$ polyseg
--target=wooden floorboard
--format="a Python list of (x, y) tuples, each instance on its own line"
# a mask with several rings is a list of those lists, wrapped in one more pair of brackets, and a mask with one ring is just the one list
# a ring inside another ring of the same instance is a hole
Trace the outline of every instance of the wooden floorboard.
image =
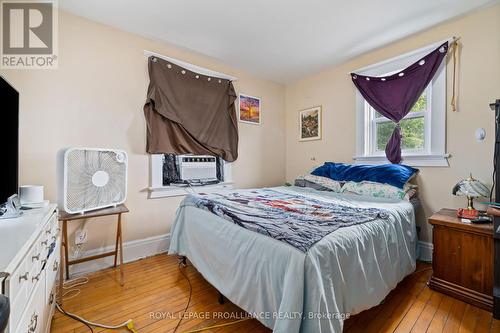
[[(137, 333), (161, 333), (172, 332), (185, 308), (189, 294), (189, 284), (179, 270), (177, 257), (159, 255), (124, 265), (125, 284), (122, 288), (119, 283), (119, 272), (116, 268), (100, 271), (89, 276), (89, 283), (79, 287), (80, 294), (64, 301), (64, 309), (90, 320), (110, 325), (115, 325), (133, 318)], [(430, 332), (453, 332), (500, 333), (500, 321), (494, 320), (491, 313), (429, 289), (427, 283), (431, 274), (430, 265), (418, 263), (416, 272), (403, 280), (386, 298), (381, 304), (351, 317), (344, 323), (344, 332), (350, 333), (361, 332), (399, 332)], [(178, 329), (179, 333), (215, 325), (228, 324), (246, 316), (242, 310), (227, 300), (223, 305), (218, 303), (218, 292), (189, 264), (183, 271), (189, 277), (192, 287), (191, 301), (187, 313)], [(267, 332), (271, 331), (255, 319), (249, 319), (227, 326), (218, 327), (205, 331), (221, 333)], [(52, 333), (78, 333), (89, 332), (88, 328), (82, 324), (57, 312), (52, 320)], [(95, 327), (94, 332), (111, 332), (113, 331)], [(126, 328), (112, 332), (129, 332)]]

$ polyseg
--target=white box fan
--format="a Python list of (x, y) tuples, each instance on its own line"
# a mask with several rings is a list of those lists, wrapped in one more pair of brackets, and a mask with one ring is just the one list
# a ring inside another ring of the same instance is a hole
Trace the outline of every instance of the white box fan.
[(127, 194), (127, 179), (128, 159), (126, 151), (115, 149), (79, 148), (67, 148), (58, 152), (58, 194), (59, 208), (69, 213), (82, 213), (86, 211), (94, 210), (112, 206), (116, 206), (125, 202)]

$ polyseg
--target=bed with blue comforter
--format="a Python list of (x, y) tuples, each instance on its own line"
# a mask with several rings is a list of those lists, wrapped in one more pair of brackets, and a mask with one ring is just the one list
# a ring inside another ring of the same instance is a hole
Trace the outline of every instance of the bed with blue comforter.
[(413, 207), (408, 201), (342, 194), (292, 186), (261, 189), (233, 190), (217, 193), (190, 195), (185, 198), (179, 208), (172, 228), (169, 253), (187, 256), (200, 273), (216, 288), (230, 300), (276, 332), (341, 332), (346, 315), (352, 315), (379, 304), (392, 289), (407, 275), (415, 270), (416, 227)]

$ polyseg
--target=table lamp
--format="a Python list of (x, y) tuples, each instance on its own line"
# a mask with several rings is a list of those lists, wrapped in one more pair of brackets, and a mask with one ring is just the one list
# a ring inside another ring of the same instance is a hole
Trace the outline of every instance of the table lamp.
[(452, 194), (458, 196), (467, 196), (467, 208), (462, 208), (457, 211), (457, 216), (467, 218), (478, 218), (479, 212), (473, 207), (473, 199), (480, 197), (489, 197), (489, 191), (488, 187), (481, 182), (472, 177), (471, 173), (468, 178), (460, 181), (455, 185), (452, 191)]

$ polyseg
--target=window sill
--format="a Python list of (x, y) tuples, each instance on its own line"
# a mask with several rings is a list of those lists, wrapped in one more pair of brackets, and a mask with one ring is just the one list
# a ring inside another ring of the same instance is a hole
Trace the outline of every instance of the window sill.
[(148, 198), (152, 199), (156, 198), (169, 197), (184, 196), (188, 194), (197, 193), (210, 193), (218, 191), (224, 189), (229, 189), (233, 188), (233, 182), (224, 182), (218, 184), (210, 185), (198, 186), (188, 187), (172, 186), (151, 187), (147, 189), (149, 193)]
[[(448, 154), (430, 154), (428, 155), (407, 155), (402, 157), (402, 164), (418, 167), (449, 167), (448, 158), (451, 156)], [(353, 158), (356, 164), (385, 164), (390, 163), (385, 156), (355, 156)]]

